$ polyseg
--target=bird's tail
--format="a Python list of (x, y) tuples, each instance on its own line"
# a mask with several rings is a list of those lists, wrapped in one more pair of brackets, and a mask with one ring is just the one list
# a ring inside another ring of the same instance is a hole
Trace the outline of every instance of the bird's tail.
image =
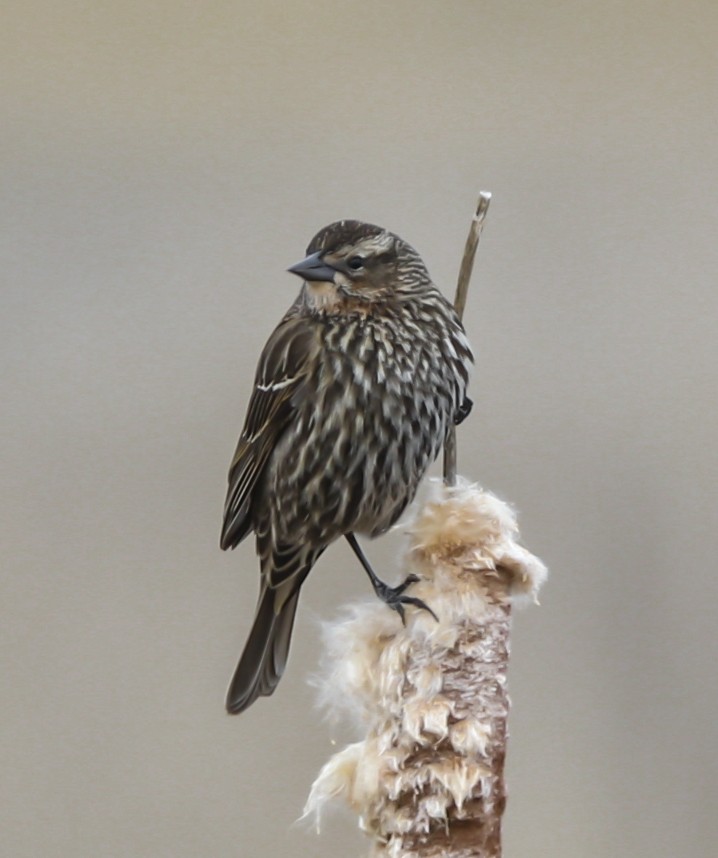
[(263, 583), (252, 628), (238, 665), (230, 683), (226, 699), (227, 713), (238, 714), (245, 710), (260, 696), (268, 696), (273, 693), (284, 671), (287, 660), (299, 595), (299, 585), (287, 599), (284, 588), (273, 589)]

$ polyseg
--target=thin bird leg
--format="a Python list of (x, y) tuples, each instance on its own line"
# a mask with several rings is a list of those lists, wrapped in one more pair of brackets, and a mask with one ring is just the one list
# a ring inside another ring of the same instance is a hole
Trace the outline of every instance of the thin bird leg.
[(345, 538), (368, 575), (377, 596), (400, 615), (403, 624), (406, 624), (404, 606), (408, 604), (429, 612), (438, 623), (438, 618), (434, 611), (422, 600), (418, 598), (404, 595), (404, 591), (412, 584), (419, 580), (418, 576), (411, 574), (400, 584), (395, 587), (391, 587), (381, 580), (373, 570), (367, 558), (359, 545), (354, 533), (350, 532), (345, 534)]

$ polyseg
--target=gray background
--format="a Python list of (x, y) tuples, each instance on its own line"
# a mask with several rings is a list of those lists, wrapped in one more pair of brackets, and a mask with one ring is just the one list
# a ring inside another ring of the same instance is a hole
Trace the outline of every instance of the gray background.
[[(418, 247), (438, 283), (451, 295), (470, 215), (480, 187), (494, 192), (466, 322), (479, 354), (474, 414), (460, 435), (460, 470), (519, 506), (525, 541), (553, 570), (540, 607), (515, 617), (506, 856), (708, 856), (717, 842), (716, 543), (716, 186), (718, 179), (718, 6), (713, 2), (408, 2), (41, 2), (5, 3), (2, 30), (2, 435), (2, 736), (0, 853), (10, 856), (361, 856), (366, 848), (351, 816), (338, 814), (319, 838), (294, 823), (315, 773), (345, 734), (322, 724), (305, 681), (318, 662), (317, 618), (330, 618), (338, 603), (368, 595), (368, 583), (342, 544), (326, 553), (305, 589), (290, 669), (276, 695), (235, 720), (223, 714), (223, 694), (253, 613), (257, 571), (251, 543), (226, 556), (217, 547), (226, 469), (241, 425), (257, 354), (299, 285), (284, 269), (300, 258), (314, 231), (337, 217), (359, 217), (390, 227)], [(394, 535), (368, 547), (379, 568), (390, 571), (401, 542)]]

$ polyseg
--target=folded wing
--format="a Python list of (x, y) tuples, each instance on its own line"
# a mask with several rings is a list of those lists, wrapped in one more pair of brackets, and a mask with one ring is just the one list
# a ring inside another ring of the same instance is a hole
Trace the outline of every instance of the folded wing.
[(271, 335), (261, 355), (244, 425), (229, 472), (228, 485), (220, 543), (222, 549), (234, 548), (252, 529), (251, 505), (255, 488), (279, 439), (291, 423), (296, 404), (301, 397), (317, 339), (316, 331), (303, 319), (288, 315)]

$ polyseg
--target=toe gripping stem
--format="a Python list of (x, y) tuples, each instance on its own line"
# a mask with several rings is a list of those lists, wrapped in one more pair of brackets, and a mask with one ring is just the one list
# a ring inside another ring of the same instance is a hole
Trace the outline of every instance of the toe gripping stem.
[(345, 537), (369, 577), (375, 592), (378, 597), (401, 617), (402, 623), (406, 626), (405, 611), (405, 606), (410, 605), (426, 611), (438, 622), (438, 618), (434, 611), (422, 600), (416, 597), (405, 595), (405, 591), (410, 585), (419, 581), (419, 577), (411, 573), (404, 581), (395, 587), (390, 587), (377, 576), (357, 541), (353, 533), (346, 533)]

